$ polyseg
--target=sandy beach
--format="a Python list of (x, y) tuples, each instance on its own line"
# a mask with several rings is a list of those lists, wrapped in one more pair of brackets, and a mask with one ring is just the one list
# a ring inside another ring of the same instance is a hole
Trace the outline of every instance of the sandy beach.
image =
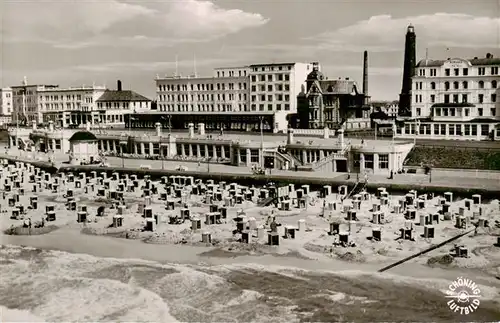
[[(449, 245), (403, 264), (383, 274), (375, 273), (380, 268), (463, 232), (468, 228), (455, 228), (455, 221), (445, 220), (442, 214), (433, 224), (435, 234), (432, 238), (422, 237), (424, 229), (419, 223), (419, 215), (412, 221), (415, 233), (413, 240), (398, 239), (399, 229), (408, 225), (408, 221), (403, 214), (394, 212), (394, 206), (407, 197), (388, 195), (381, 206), (380, 198), (372, 194), (363, 198), (356, 210), (357, 219), (348, 221), (358, 197), (350, 197), (343, 201), (337, 193), (327, 194), (323, 199), (320, 192), (307, 192), (307, 204), (287, 210), (273, 206), (259, 206), (260, 189), (240, 203), (225, 205), (230, 189), (221, 189), (221, 196), (206, 203), (206, 195), (182, 191), (179, 195), (175, 189), (162, 200), (163, 183), (138, 178), (135, 192), (124, 192), (121, 204), (109, 196), (110, 192), (116, 192), (123, 178), (85, 179), (74, 173), (73, 179), (67, 174), (58, 180), (52, 177), (40, 184), (36, 180), (30, 183), (30, 172), (25, 168), (26, 175), (16, 190), (7, 193), (2, 203), (1, 228), (3, 232), (12, 227), (21, 227), (31, 218), (33, 226), (47, 216), (47, 207), (54, 210), (56, 220), (45, 223), (58, 229), (38, 236), (34, 227), (25, 235), (0, 235), (2, 245), (30, 246), (37, 249), (39, 254), (54, 253), (75, 261), (71, 269), (85, 257), (92, 257), (93, 262), (154, 262), (155, 266), (182, 266), (194, 271), (216, 276), (227, 284), (227, 274), (239, 273), (240, 286), (253, 276), (279, 275), (270, 280), (285, 280), (283, 272), (269, 272), (271, 265), (294, 272), (308, 271), (308, 275), (330, 275), (337, 278), (356, 274), (356, 278), (366, 275), (379, 277), (387, 293), (403, 281), (412, 288), (424, 289), (439, 294), (450, 282), (460, 276), (471, 277), (489, 293), (489, 299), (498, 300), (500, 249), (494, 246), (499, 230), (495, 227), (499, 209), (497, 200), (472, 203), (459, 199), (453, 199), (447, 204), (450, 212), (469, 215), (468, 229), (473, 221), (488, 221), (489, 225), (479, 227), (474, 232), (455, 242), (467, 248), (468, 257), (452, 257)], [(168, 314), (181, 321), (199, 320), (218, 321), (225, 310), (212, 308), (212, 316), (198, 316), (186, 313), (177, 304), (172, 312), (168, 309), (154, 320), (163, 322)], [(304, 320), (307, 315), (327, 317), (326, 313), (316, 313), (320, 305), (310, 305), (309, 314), (301, 314), (282, 308), (282, 314), (270, 313), (264, 318), (256, 318), (254, 309), (247, 309), (250, 320), (265, 321), (287, 316), (290, 321)], [(102, 320), (109, 317), (101, 313), (93, 317), (62, 315), (58, 316), (39, 305), (28, 307), (31, 314), (39, 315), (46, 320)], [(426, 198), (420, 214), (437, 214), (443, 208), (440, 196)], [(13, 269), (12, 276), (23, 265), (8, 254), (19, 252), (15, 247), (4, 247), (6, 259), (1, 265)], [(227, 214), (225, 218), (213, 224), (204, 223), (214, 205)], [(339, 232), (348, 232), (349, 246), (339, 246), (339, 234), (329, 234), (331, 223), (337, 223)], [(279, 246), (269, 246), (267, 234), (273, 223), (281, 224), (276, 227), (279, 237)], [(11, 219), (12, 209), (25, 204), (27, 211), (19, 219)], [(149, 292), (153, 291), (165, 303), (158, 308), (169, 308), (171, 299), (160, 295), (150, 286), (140, 286)], [(187, 208), (191, 217), (178, 224), (172, 224), (171, 218), (178, 217)], [(383, 220), (373, 224), (373, 208), (379, 208), (384, 212)], [(158, 189), (158, 193), (146, 198), (144, 188), (150, 185)], [(82, 205), (86, 207), (86, 221), (77, 222)], [(38, 203), (36, 210), (29, 208), (30, 198), (36, 194)], [(245, 218), (245, 227), (242, 232), (234, 220), (239, 217)], [(46, 181), (54, 184), (56, 180), (58, 184), (57, 192), (44, 186)], [(194, 231), (192, 219), (200, 218), (201, 228)], [(243, 232), (250, 232), (252, 242), (242, 242)], [(257, 282), (247, 289), (254, 293), (262, 284)], [(3, 167), (2, 179), (15, 170)], [(152, 230), (145, 230), (151, 220), (157, 218)], [(381, 239), (373, 239), (374, 229), (382, 233)], [(132, 316), (117, 316), (111, 319), (130, 320)], [(443, 298), (443, 307), (435, 311), (449, 312)], [(294, 237), (284, 232), (285, 228), (296, 231)], [(20, 199), (12, 205), (10, 200), (16, 193)], [(493, 314), (486, 310), (479, 316), (485, 318)], [(112, 225), (117, 217), (122, 219), (121, 225)], [(373, 318), (382, 319), (383, 315), (372, 312)], [(126, 289), (137, 282), (127, 280)], [(210, 242), (202, 241), (207, 234), (211, 235)], [(429, 301), (427, 295), (415, 303)], [(107, 273), (107, 279), (116, 279), (113, 274)], [(39, 185), (36, 193), (31, 191), (34, 185)], [(346, 284), (344, 294), (353, 287)], [(300, 280), (281, 284), (299, 284)], [(327, 297), (316, 289), (314, 293)], [(239, 188), (244, 196), (246, 188)], [(6, 307), (5, 298), (0, 304)], [(99, 196), (105, 188), (105, 196)], [(236, 322), (247, 316), (239, 316)], [(12, 310), (19, 307), (6, 306)], [(13, 287), (8, 284), (1, 288)], [(292, 199), (296, 193), (290, 192)], [(193, 284), (190, 277), (188, 285)], [(76, 181), (84, 182), (81, 186)]]

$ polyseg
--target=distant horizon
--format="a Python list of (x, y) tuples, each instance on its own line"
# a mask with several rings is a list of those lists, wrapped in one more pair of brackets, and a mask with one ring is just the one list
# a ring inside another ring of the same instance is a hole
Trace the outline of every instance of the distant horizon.
[(489, 0), (465, 0), (453, 3), (452, 10), (447, 0), (437, 0), (425, 3), (406, 0), (395, 1), (359, 0), (332, 0), (328, 2), (313, 0), (238, 1), (223, 0), (215, 1), (186, 0), (171, 2), (146, 1), (126, 2), (119, 0), (80, 2), (50, 1), (16, 2), (7, 0), (3, 3), (0, 24), (2, 39), (0, 88), (20, 85), (24, 76), (33, 84), (57, 84), (62, 87), (79, 86), (86, 84), (110, 85), (121, 79), (125, 87), (150, 98), (156, 98), (155, 75), (173, 75), (176, 69), (184, 76), (193, 74), (195, 56), (197, 76), (212, 77), (214, 68), (277, 62), (319, 62), (323, 73), (330, 79), (347, 78), (362, 85), (363, 51), (368, 50), (369, 94), (373, 101), (392, 101), (397, 99), (401, 90), (404, 42), (407, 26), (413, 24), (417, 38), (417, 61), (424, 59), (441, 60), (451, 57), (470, 59), (491, 53), (496, 57), (500, 57), (500, 2)]

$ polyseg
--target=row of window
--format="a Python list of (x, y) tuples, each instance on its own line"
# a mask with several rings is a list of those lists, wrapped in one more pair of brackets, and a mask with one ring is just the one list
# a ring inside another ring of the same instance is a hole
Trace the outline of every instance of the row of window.
[[(228, 76), (229, 77), (235, 77), (235, 71), (217, 71), (217, 77), (224, 77)], [(245, 70), (238, 70), (238, 77), (242, 77), (247, 76), (247, 71)]]
[(266, 85), (261, 85), (255, 86), (257, 85), (252, 85), (251, 90), (253, 92), (257, 92), (257, 90), (263, 92), (264, 92), (267, 90), (268, 92), (281, 91), (290, 91), (290, 88), (289, 84), (275, 84), (273, 85), (271, 84)]
[(160, 104), (158, 107), (160, 111), (177, 112), (221, 112), (244, 111), (248, 111), (247, 104), (238, 104), (237, 106), (232, 104), (171, 104)]
[[(468, 76), (469, 74), (469, 68), (457, 68), (449, 69), (451, 68), (447, 68), (443, 71), (445, 71), (445, 76)], [(490, 68), (490, 75), (498, 75), (498, 66), (494, 66)], [(481, 76), (486, 75), (486, 67), (478, 67), (478, 75)], [(418, 72), (419, 77), (420, 76), (426, 76), (426, 69), (424, 68), (420, 68)], [(429, 72), (430, 72), (430, 76), (438, 76), (437, 74), (437, 70), (436, 68), (432, 68)]]
[(279, 101), (283, 101), (283, 100), (287, 102), (290, 100), (290, 96), (288, 95), (277, 94), (273, 95), (267, 95), (261, 94), (263, 95), (255, 96), (257, 95), (252, 95), (251, 100), (252, 98), (252, 102), (256, 102), (257, 100), (267, 102), (273, 102), (274, 100)]
[[(488, 136), (490, 131), (489, 129), (489, 125), (485, 124), (480, 125), (474, 124), (433, 124), (433, 131), (431, 131), (431, 124), (422, 124), (418, 129), (418, 135), (440, 135), (444, 136), (448, 135), (455, 136), (477, 136), (479, 130), (480, 136)], [(407, 124), (404, 128), (404, 134), (415, 134), (415, 130), (416, 128), (414, 124)], [(401, 134), (402, 130), (398, 128), (396, 133)]]
[[(451, 89), (450, 85), (453, 84), (453, 89), (460, 89), (460, 84), (462, 89), (468, 89), (469, 87), (469, 82), (467, 81), (460, 82), (456, 81), (451, 83), (447, 81), (445, 82), (444, 83), (444, 88), (446, 91)], [(416, 82), (415, 81), (414, 86), (416, 90), (423, 90), (423, 82)], [(498, 87), (498, 83), (495, 79), (490, 82), (490, 87), (491, 89), (495, 89)], [(481, 80), (481, 81), (478, 82), (478, 89), (484, 89), (485, 87), (485, 82)], [(434, 82), (430, 82), (430, 86), (431, 90), (436, 90), (436, 83)]]
[(290, 79), (290, 75), (288, 74), (269, 74), (267, 75), (263, 75), (255, 76), (257, 75), (252, 75), (251, 80), (253, 82), (258, 82), (256, 81), (263, 82), (284, 81), (289, 81)]
[[(275, 107), (276, 107), (276, 111), (290, 111), (290, 105), (288, 104), (284, 104), (282, 107), (282, 104), (276, 104)], [(267, 111), (274, 111), (274, 105), (272, 104), (267, 104), (267, 109)], [(262, 104), (259, 104), (258, 107), (258, 111), (265, 111), (265, 107), (266, 105)], [(257, 111), (257, 104), (252, 104), (251, 107), (251, 111)]]
[(164, 102), (174, 102), (176, 101), (181, 102), (196, 101), (200, 102), (213, 101), (217, 100), (218, 101), (225, 101), (227, 100), (232, 101), (236, 100), (237, 97), (239, 101), (247, 101), (247, 93), (238, 93), (238, 97), (233, 93), (227, 93), (229, 94), (221, 93), (223, 94), (218, 93), (216, 96), (213, 94), (207, 94), (189, 95), (187, 94), (159, 95), (159, 101)]
[[(452, 95), (448, 94), (444, 94), (443, 98), (443, 102), (446, 103), (468, 103), (468, 94), (461, 94), (461, 101), (460, 99), (460, 95), (458, 94), (454, 94)], [(490, 101), (485, 103), (485, 99), (484, 94), (478, 94), (478, 99), (477, 103), (481, 104), (486, 103), (496, 103), (497, 101), (497, 95), (494, 93), (490, 95)], [(413, 97), (415, 98), (414, 102), (417, 103), (422, 103), (423, 101), (423, 95), (421, 94), (417, 94)], [(437, 103), (436, 98), (438, 97), (434, 94), (430, 94), (430, 103)]]
[[(176, 92), (185, 91), (215, 91), (215, 89), (219, 91), (231, 90), (235, 90), (235, 83), (216, 83), (215, 86), (212, 82), (207, 84), (162, 84), (158, 85), (158, 92), (173, 91), (178, 91)], [(247, 90), (247, 83), (237, 83), (237, 90)]]
[[(262, 72), (266, 71), (274, 71), (291, 70), (292, 68), (292, 66), (267, 66), (267, 69), (266, 68), (266, 67), (254, 67), (251, 69), (255, 72), (262, 71)], [(309, 65), (308, 64), (307, 69), (309, 69)]]

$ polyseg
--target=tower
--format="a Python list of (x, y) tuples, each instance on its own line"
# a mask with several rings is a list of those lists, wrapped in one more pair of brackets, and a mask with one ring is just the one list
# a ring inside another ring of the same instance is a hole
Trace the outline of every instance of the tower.
[(363, 66), (363, 82), (362, 86), (363, 86), (362, 90), (364, 95), (364, 102), (363, 102), (365, 105), (369, 103), (368, 86), (368, 52), (366, 51), (364, 51)]
[(364, 51), (363, 70), (363, 94), (366, 96), (368, 96), (368, 52), (366, 51)]
[(405, 42), (404, 65), (402, 85), (402, 88), (399, 101), (399, 106), (398, 115), (407, 116), (411, 115), (411, 98), (412, 78), (415, 74), (416, 56), (416, 36), (413, 25), (409, 25), (407, 29), (406, 37)]

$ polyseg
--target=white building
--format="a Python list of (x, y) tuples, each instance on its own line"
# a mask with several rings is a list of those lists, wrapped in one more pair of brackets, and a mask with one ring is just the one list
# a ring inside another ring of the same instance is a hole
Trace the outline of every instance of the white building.
[(12, 89), (10, 88), (3, 88), (1, 89), (0, 90), (0, 125), (6, 124), (10, 123), (11, 119), (11, 115), (13, 111), (13, 104)]
[(465, 59), (457, 58), (442, 60), (421, 60), (416, 67), (416, 75), (412, 79), (412, 121), (407, 122), (403, 127), (397, 129), (397, 137), (413, 137), (439, 139), (484, 140), (493, 138), (498, 135), (500, 120), (500, 112), (499, 89), (500, 77), (499, 71), (500, 65), (500, 59), (489, 54), (484, 58)]
[[(157, 114), (162, 115), (163, 119), (168, 119), (170, 127), (186, 129), (189, 123), (197, 124), (203, 122), (207, 129), (243, 130), (244, 131), (259, 130), (261, 126), (266, 131), (283, 131), (287, 129), (287, 115), (297, 111), (296, 97), (303, 87), (308, 74), (312, 69), (312, 64), (298, 63), (287, 63), (285, 64), (262, 64), (238, 67), (223, 67), (214, 69), (213, 77), (199, 77), (195, 75), (186, 77), (176, 76), (156, 77), (158, 110)], [(133, 119), (142, 119), (140, 127), (149, 124), (155, 124), (151, 118), (134, 115)]]
[(186, 77), (178, 76), (165, 77), (156, 79), (157, 93), (157, 103), (158, 111), (187, 113), (226, 112), (239, 112), (248, 111), (249, 86), (249, 82), (246, 69), (242, 68), (228, 69), (223, 68), (214, 70), (215, 77), (202, 77), (190, 76)]
[(77, 126), (89, 123), (94, 124), (95, 116), (98, 114), (96, 101), (107, 89), (103, 86), (93, 86), (88, 86), (64, 88), (46, 88), (38, 90), (38, 97), (39, 109), (43, 115), (43, 122), (47, 123), (51, 120), (56, 125), (60, 127)]
[(95, 114), (93, 113), (92, 125), (99, 125), (99, 127), (122, 127), (126, 126), (125, 122), (126, 120), (125, 116), (129, 116), (133, 113), (139, 113), (150, 112), (152, 101), (149, 99), (131, 90), (123, 90), (121, 81), (117, 80), (117, 90), (105, 90), (102, 94), (96, 101), (97, 105)]
[(298, 95), (306, 85), (306, 80), (308, 75), (312, 70), (313, 63), (274, 63), (270, 64), (262, 64), (250, 65), (249, 69), (250, 81), (251, 111), (285, 111), (287, 114), (292, 113), (297, 113), (297, 101), (296, 99)]
[(29, 85), (25, 76), (22, 85), (16, 86), (11, 86), (12, 92), (12, 102), (13, 106), (12, 113), (13, 111), (12, 121), (15, 123), (25, 123), (30, 126), (34, 120), (38, 123), (42, 123), (43, 119), (38, 100), (38, 92), (47, 89), (53, 89), (58, 87), (58, 85)]

